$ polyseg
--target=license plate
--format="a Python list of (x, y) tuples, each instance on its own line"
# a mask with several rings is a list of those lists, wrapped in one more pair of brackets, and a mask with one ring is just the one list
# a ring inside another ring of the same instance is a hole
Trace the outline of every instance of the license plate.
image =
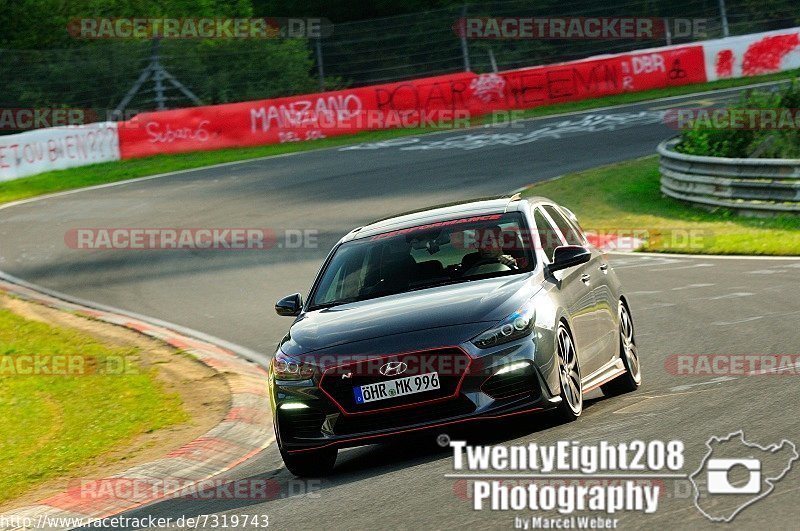
[(412, 376), (355, 387), (353, 389), (356, 404), (360, 404), (404, 396), (439, 389), (440, 385), (437, 371), (425, 374)]

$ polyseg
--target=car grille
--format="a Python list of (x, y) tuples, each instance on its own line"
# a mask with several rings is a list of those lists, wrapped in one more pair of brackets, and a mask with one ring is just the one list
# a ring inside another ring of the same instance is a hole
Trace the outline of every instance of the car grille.
[[(342, 410), (348, 413), (356, 414), (432, 401), (438, 401), (455, 397), (471, 360), (467, 354), (458, 348), (445, 348), (426, 351), (385, 356), (373, 359), (353, 362), (326, 371), (320, 383), (320, 388), (332, 398)], [(438, 372), (440, 389), (432, 390), (419, 393), (361, 404), (356, 403), (353, 391), (354, 387), (432, 372)], [(402, 362), (407, 364), (408, 369), (400, 375), (384, 376), (379, 371), (381, 366), (389, 362)]]
[(499, 375), (495, 375), (486, 380), (481, 387), (482, 391), (493, 398), (497, 399), (529, 393), (534, 396), (538, 396), (539, 390), (535, 372), (531, 364), (527, 368)]
[(348, 435), (414, 426), (414, 425), (432, 423), (437, 421), (472, 413), (475, 409), (475, 405), (465, 397), (461, 396), (454, 399), (417, 407), (405, 408), (367, 415), (347, 416), (341, 415), (334, 426), (334, 434), (339, 435)]

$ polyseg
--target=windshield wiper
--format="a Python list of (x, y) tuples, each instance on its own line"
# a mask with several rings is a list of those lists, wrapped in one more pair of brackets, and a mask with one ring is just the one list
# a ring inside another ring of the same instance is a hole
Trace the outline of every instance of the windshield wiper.
[(357, 297), (349, 297), (351, 298), (337, 300), (319, 304), (311, 306), (307, 309), (310, 311), (325, 309), (361, 300)]

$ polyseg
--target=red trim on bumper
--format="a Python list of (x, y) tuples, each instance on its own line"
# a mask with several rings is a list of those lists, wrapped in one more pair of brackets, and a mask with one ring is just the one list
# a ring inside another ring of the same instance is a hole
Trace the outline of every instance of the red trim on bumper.
[(541, 407), (534, 408), (518, 411), (497, 415), (480, 416), (434, 424), (413, 428), (408, 428), (388, 433), (362, 436), (334, 441), (316, 447), (291, 450), (285, 450), (289, 453), (298, 453), (317, 450), (328, 447), (356, 441), (395, 436), (400, 434), (427, 430), (450, 425), (464, 423), (473, 421), (492, 420), (520, 414), (531, 413), (545, 410)]

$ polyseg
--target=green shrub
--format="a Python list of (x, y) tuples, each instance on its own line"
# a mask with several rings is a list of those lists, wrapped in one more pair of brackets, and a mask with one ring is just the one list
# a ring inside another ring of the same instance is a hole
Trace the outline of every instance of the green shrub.
[(772, 91), (766, 90), (754, 90), (744, 92), (738, 102), (726, 108), (733, 110), (787, 110), (794, 119), (793, 126), (780, 128), (764, 127), (747, 128), (725, 127), (716, 127), (707, 121), (696, 119), (681, 135), (681, 140), (676, 148), (679, 152), (692, 155), (699, 155), (738, 158), (800, 158), (800, 111), (800, 83), (797, 79), (785, 87)]

